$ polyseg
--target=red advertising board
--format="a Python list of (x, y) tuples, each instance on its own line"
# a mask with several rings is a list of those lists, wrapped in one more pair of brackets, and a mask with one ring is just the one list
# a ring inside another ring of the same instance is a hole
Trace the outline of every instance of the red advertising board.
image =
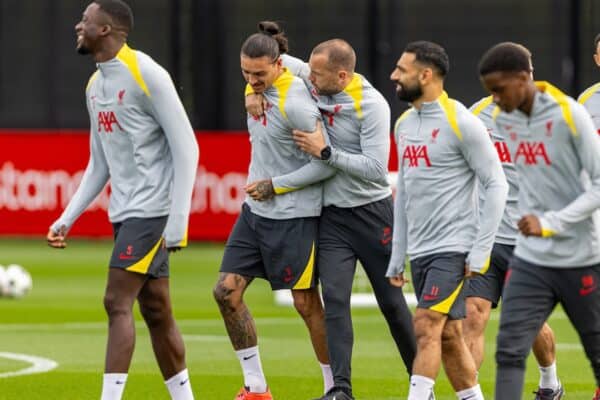
[[(77, 188), (89, 157), (89, 135), (82, 131), (28, 131), (0, 130), (0, 235), (45, 235), (49, 226), (60, 214)], [(193, 240), (225, 240), (238, 214), (245, 195), (243, 188), (246, 182), (250, 153), (250, 145), (247, 132), (196, 132), (200, 150), (200, 159), (193, 196), (188, 237)], [(106, 212), (108, 205), (108, 192), (106, 188), (89, 208), (78, 220), (70, 232), (71, 236), (111, 236), (112, 230)], [(389, 164), (394, 170), (397, 162), (394, 150)]]

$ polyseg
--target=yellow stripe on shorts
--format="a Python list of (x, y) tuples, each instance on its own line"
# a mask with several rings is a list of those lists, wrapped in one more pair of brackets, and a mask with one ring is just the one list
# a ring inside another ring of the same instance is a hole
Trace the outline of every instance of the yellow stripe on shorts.
[(462, 280), (458, 286), (449, 297), (437, 304), (428, 308), (432, 310), (439, 312), (443, 314), (448, 314), (458, 295), (464, 284), (464, 280)]
[(309, 289), (311, 286), (313, 280), (313, 276), (315, 255), (315, 244), (313, 240), (310, 254), (309, 259), (305, 268), (298, 282), (294, 285), (293, 289)]
[(163, 241), (162, 237), (147, 254), (140, 260), (126, 269), (127, 271), (139, 273), (143, 274), (147, 274), (153, 259), (158, 250), (161, 246)]

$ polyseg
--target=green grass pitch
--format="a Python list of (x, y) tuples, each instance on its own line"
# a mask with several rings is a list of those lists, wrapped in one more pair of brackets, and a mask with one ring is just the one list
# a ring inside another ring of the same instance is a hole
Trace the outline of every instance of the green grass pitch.
[[(32, 293), (20, 300), (0, 299), (0, 352), (19, 353), (53, 359), (59, 366), (51, 372), (0, 379), (0, 399), (34, 400), (39, 399), (97, 399), (100, 395), (106, 335), (106, 322), (102, 302), (111, 244), (106, 241), (71, 241), (65, 251), (48, 249), (41, 237), (38, 241), (13, 239), (0, 241), (0, 264), (20, 263), (32, 274), (34, 285)], [(222, 244), (192, 244), (188, 249), (171, 256), (172, 290), (175, 313), (186, 343), (187, 361), (196, 398), (204, 400), (231, 400), (242, 383), (241, 372), (212, 297), (212, 291), (223, 250)], [(311, 349), (305, 328), (293, 309), (275, 305), (272, 294), (264, 282), (256, 280), (248, 291), (246, 300), (256, 320), (264, 369), (275, 400), (305, 400), (318, 397), (322, 390), (321, 373)], [(358, 309), (353, 312), (355, 335), (353, 366), (353, 380), (356, 399), (375, 400), (406, 399), (408, 378), (381, 316), (376, 309)], [(558, 371), (567, 392), (565, 400), (591, 399), (595, 386), (593, 376), (576, 334), (562, 311), (557, 308), (550, 321), (557, 337)], [(125, 392), (124, 399), (169, 399), (153, 357), (147, 332), (136, 309), (137, 327), (137, 344)], [(498, 314), (494, 312), (486, 337), (487, 359), (480, 372), (480, 379), (486, 398), (492, 399), (494, 372), (493, 356)], [(537, 387), (538, 373), (534, 359), (530, 356), (524, 393), (530, 393)], [(448, 400), (456, 398), (442, 372), (435, 387), (438, 400)], [(0, 357), (0, 373), (23, 369), (29, 365), (24, 362)], [(525, 394), (525, 400), (534, 396)]]

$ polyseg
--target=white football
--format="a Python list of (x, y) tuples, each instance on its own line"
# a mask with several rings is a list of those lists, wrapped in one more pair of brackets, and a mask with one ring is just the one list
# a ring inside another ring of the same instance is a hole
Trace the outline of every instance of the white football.
[(32, 289), (32, 280), (30, 275), (22, 266), (15, 264), (11, 264), (6, 267), (6, 283), (4, 293), (4, 295), (8, 297), (19, 298), (27, 294)]
[(5, 294), (7, 290), (8, 278), (4, 266), (0, 265), (0, 297), (5, 295)]

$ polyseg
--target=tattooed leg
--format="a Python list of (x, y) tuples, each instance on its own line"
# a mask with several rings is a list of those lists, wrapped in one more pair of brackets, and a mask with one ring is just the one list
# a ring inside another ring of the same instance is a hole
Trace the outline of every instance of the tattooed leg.
[(247, 307), (243, 301), (243, 294), (254, 278), (231, 273), (221, 273), (213, 292), (216, 302), (217, 302), (233, 347), (237, 350), (253, 347), (257, 345), (257, 335), (254, 321)]

